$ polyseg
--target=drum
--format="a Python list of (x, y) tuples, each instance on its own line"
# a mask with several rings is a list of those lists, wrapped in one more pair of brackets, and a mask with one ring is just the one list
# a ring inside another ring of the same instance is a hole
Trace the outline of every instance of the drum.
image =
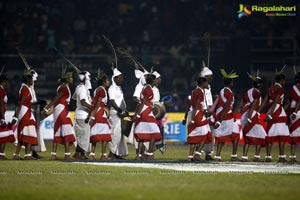
[(126, 136), (127, 137), (129, 137), (133, 123), (133, 121), (131, 117), (125, 117), (121, 119), (121, 130), (122, 134)]
[(155, 103), (154, 104), (152, 108), (152, 111), (154, 115), (157, 120), (161, 120), (164, 116), (166, 112), (166, 109), (163, 103), (157, 102)]

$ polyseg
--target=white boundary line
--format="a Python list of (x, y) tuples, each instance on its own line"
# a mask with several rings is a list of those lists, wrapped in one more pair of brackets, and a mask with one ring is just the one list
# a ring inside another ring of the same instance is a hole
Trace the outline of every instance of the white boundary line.
[(75, 163), (93, 165), (103, 166), (122, 167), (145, 168), (167, 170), (182, 171), (198, 173), (220, 173), (218, 172), (227, 173), (240, 173), (242, 174), (247, 173), (249, 174), (254, 173), (277, 174), (300, 174), (300, 165), (271, 164), (255, 164), (233, 163), (200, 163), (202, 164), (185, 163), (179, 164), (181, 163), (123, 163), (117, 162), (119, 163), (107, 162), (73, 162)]

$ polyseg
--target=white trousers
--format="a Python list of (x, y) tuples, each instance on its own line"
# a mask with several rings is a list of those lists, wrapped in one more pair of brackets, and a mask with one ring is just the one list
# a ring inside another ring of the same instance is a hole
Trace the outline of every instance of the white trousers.
[(124, 135), (122, 135), (121, 130), (121, 119), (116, 115), (118, 114), (111, 113), (110, 117), (109, 118), (111, 125), (112, 135), (111, 133), (112, 141), (109, 143), (110, 151), (113, 153), (119, 156), (123, 157), (128, 155), (128, 149), (126, 141)]

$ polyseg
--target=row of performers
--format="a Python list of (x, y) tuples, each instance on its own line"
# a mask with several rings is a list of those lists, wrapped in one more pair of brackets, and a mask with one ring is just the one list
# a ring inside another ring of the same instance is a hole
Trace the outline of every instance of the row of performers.
[[(57, 89), (57, 96), (41, 110), (41, 114), (46, 116), (53, 105), (54, 123), (54, 138), (51, 159), (56, 160), (56, 154), (57, 144), (63, 144), (65, 148), (65, 160), (74, 159), (70, 153), (70, 146), (76, 142), (76, 149), (75, 158), (85, 158), (85, 152), (90, 152), (89, 159), (95, 159), (95, 149), (97, 143), (102, 142), (101, 159), (121, 159), (128, 154), (127, 144), (121, 132), (121, 119), (128, 115), (122, 89), (123, 75), (118, 69), (114, 67), (111, 86), (108, 76), (102, 72), (98, 73), (98, 86), (94, 92), (93, 100), (88, 92), (91, 88), (89, 72), (79, 72), (80, 85), (78, 85), (72, 98), (76, 100), (75, 123), (74, 128), (70, 117), (68, 107), (71, 97), (69, 85), (73, 83), (72, 73), (64, 71), (61, 76), (62, 83)], [(283, 101), (285, 77), (282, 72), (276, 75), (275, 82), (268, 92), (267, 132), (259, 122), (259, 113), (262, 105), (260, 89), (262, 85), (262, 78), (251, 76), (254, 86), (245, 93), (245, 99), (246, 103), (243, 108), (241, 121), (245, 140), (242, 161), (248, 161), (247, 153), (250, 144), (256, 145), (254, 161), (260, 161), (260, 148), (266, 146), (267, 151), (266, 162), (272, 161), (271, 150), (273, 142), (279, 142), (279, 162), (286, 162), (286, 157), (284, 153), (284, 146), (287, 141), (291, 144), (291, 161), (296, 162), (295, 147), (300, 140), (300, 116), (298, 112), (300, 104), (299, 98), (300, 94), (300, 73), (295, 75), (295, 84), (291, 90), (290, 118), (288, 127), (288, 118), (282, 105)], [(189, 111), (186, 115), (188, 123), (188, 142), (191, 146), (188, 158), (191, 161), (201, 160), (201, 152), (204, 146), (209, 147), (208, 159), (214, 150), (213, 138), (215, 138), (217, 148), (215, 160), (221, 161), (221, 151), (226, 140), (232, 141), (233, 145), (231, 160), (238, 160), (237, 149), (239, 137), (238, 128), (234, 121), (232, 107), (234, 103), (234, 95), (232, 91), (233, 79), (237, 77), (236, 73), (227, 74), (224, 70), (221, 70), (224, 80), (225, 87), (221, 90), (219, 96), (213, 105), (210, 88), (210, 84), (212, 80), (212, 71), (205, 66), (197, 80), (198, 86), (192, 92)], [(19, 92), (19, 102), (11, 123), (7, 123), (4, 118), (6, 109), (7, 98), (5, 88), (7, 84), (7, 79), (5, 75), (1, 75), (1, 127), (0, 131), (1, 159), (5, 159), (4, 149), (5, 143), (14, 141), (11, 129), (17, 124), (18, 143), (14, 159), (21, 159), (20, 154), (21, 146), (25, 145), (25, 152), (24, 159), (32, 159), (31, 149), (35, 151), (35, 147), (41, 151), (45, 150), (31, 107), (36, 100), (33, 84), (37, 77), (37, 73), (33, 70), (25, 70), (23, 83)], [(135, 144), (137, 151), (136, 159), (153, 159), (155, 142), (162, 140), (160, 128), (162, 123), (158, 123), (153, 114), (152, 109), (153, 102), (160, 99), (157, 87), (160, 81), (160, 75), (156, 72), (144, 72), (139, 73), (140, 81), (136, 88), (138, 106), (132, 120), (135, 121), (130, 139)], [(110, 153), (108, 157), (105, 152), (107, 143), (109, 143)], [(109, 95), (111, 108), (107, 110), (106, 106)], [(93, 144), (90, 150), (89, 143)]]
[[(79, 72), (80, 83), (72, 96), (69, 87), (73, 82), (73, 73), (63, 70), (60, 78), (61, 84), (57, 89), (57, 94), (52, 101), (42, 104), (36, 98), (36, 94), (34, 88), (34, 84), (38, 76), (37, 72), (32, 69), (25, 69), (23, 77), (23, 82), (19, 91), (18, 105), (10, 123), (5, 120), (5, 116), (7, 101), (6, 87), (8, 83), (7, 75), (1, 74), (0, 83), (1, 116), (0, 137), (0, 160), (7, 159), (4, 152), (6, 143), (15, 141), (13, 130), (17, 128), (17, 147), (13, 159), (18, 160), (22, 159), (31, 160), (39, 157), (36, 152), (42, 151), (46, 151), (42, 135), (39, 131), (37, 119), (53, 113), (54, 121), (54, 134), (53, 145), (51, 155), (51, 160), (57, 160), (56, 152), (58, 144), (63, 144), (65, 148), (65, 160), (82, 159), (96, 159), (95, 151), (97, 143), (102, 143), (101, 160), (112, 159), (122, 159), (129, 154), (125, 138), (121, 131), (121, 122), (123, 118), (129, 116), (126, 110), (126, 105), (121, 86), (123, 82), (123, 75), (117, 68), (113, 68), (112, 85), (108, 76), (103, 72), (99, 71), (97, 77), (98, 87), (94, 90), (93, 99), (89, 91), (91, 88), (91, 75), (88, 71)], [(159, 72), (151, 72), (135, 70), (135, 74), (139, 81), (135, 89), (134, 95), (134, 99), (137, 103), (137, 108), (134, 116), (130, 116), (134, 123), (130, 136), (130, 141), (135, 145), (137, 153), (136, 159), (153, 159), (153, 154), (155, 142), (162, 140), (161, 129), (161, 122), (157, 121), (153, 114), (152, 109), (153, 101), (160, 101), (160, 95), (157, 87), (161, 81)], [(76, 100), (75, 122), (73, 127), (73, 125), (68, 108), (71, 99)], [(76, 147), (76, 153), (71, 157), (70, 148), (74, 143)], [(23, 145), (25, 148), (24, 158), (21, 158), (20, 152)], [(106, 150), (107, 143), (109, 145), (110, 153), (107, 157)], [(164, 151), (164, 144), (160, 144), (161, 151)], [(108, 96), (109, 98), (110, 108), (107, 108)], [(34, 106), (39, 105), (41, 111)], [(88, 151), (89, 157), (86, 156)]]
[[(300, 73), (295, 73), (294, 84), (290, 91), (290, 104), (285, 107), (289, 107), (288, 116), (283, 106), (284, 94), (285, 76), (282, 70), (276, 73), (275, 82), (268, 90), (268, 93), (262, 102), (261, 91), (263, 81), (259, 75), (253, 76), (248, 74), (253, 83), (253, 87), (246, 91), (244, 95), (245, 105), (241, 100), (236, 110), (241, 108), (241, 125), (245, 142), (241, 159), (238, 158), (237, 153), (240, 129), (238, 123), (234, 119), (234, 113), (233, 109), (234, 99), (234, 95), (232, 90), (234, 81), (238, 76), (235, 72), (227, 74), (222, 68), (221, 73), (224, 79), (224, 87), (220, 92), (214, 103), (213, 103), (210, 86), (213, 72), (205, 66), (197, 80), (198, 86), (192, 92), (189, 109), (187, 109), (185, 117), (183, 121), (184, 125), (188, 120), (188, 138), (187, 140), (190, 145), (190, 151), (188, 157), (190, 161), (197, 160), (202, 160), (201, 156), (201, 152), (205, 144), (213, 144), (215, 138), (217, 150), (214, 159), (217, 161), (222, 161), (221, 154), (223, 145), (227, 141), (232, 142), (232, 150), (231, 161), (242, 161), (247, 162), (249, 145), (255, 145), (256, 149), (253, 161), (258, 162), (262, 161), (260, 153), (262, 147), (266, 147), (266, 151), (265, 162), (272, 162), (271, 148), (274, 143), (279, 143), (279, 151), (278, 162), (287, 162), (286, 156), (284, 152), (285, 143), (290, 143), (291, 149), (290, 162), (297, 162), (295, 152), (296, 145), (300, 143)], [(266, 119), (267, 125), (265, 130), (260, 122), (260, 111), (267, 101), (267, 115)], [(213, 145), (210, 150), (213, 151)]]

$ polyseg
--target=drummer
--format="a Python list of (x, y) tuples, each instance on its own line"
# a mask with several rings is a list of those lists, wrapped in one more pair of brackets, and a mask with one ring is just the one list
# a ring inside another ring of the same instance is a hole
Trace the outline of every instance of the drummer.
[[(30, 91), (32, 95), (31, 103), (33, 108), (33, 114), (36, 120), (37, 124), (38, 127), (40, 126), (41, 120), (39, 115), (42, 101), (38, 101), (37, 98), (34, 86), (36, 81), (37, 81), (38, 75), (38, 74), (35, 70), (31, 69), (30, 72), (32, 76), (33, 82), (33, 83), (30, 87)], [(36, 159), (40, 159), (43, 158), (36, 153), (38, 152), (45, 152), (46, 150), (46, 148), (43, 137), (40, 132), (40, 131), (39, 127), (37, 130), (37, 134), (38, 144), (39, 145), (31, 146), (32, 153), (32, 157)]]
[[(158, 87), (161, 83), (161, 75), (156, 71), (154, 71), (153, 74), (155, 77), (153, 89), (154, 97), (154, 104), (157, 103), (159, 103), (161, 99), (160, 97), (160, 93)], [(159, 127), (162, 136), (162, 140), (156, 143), (156, 147), (159, 148), (160, 151), (163, 155), (166, 150), (166, 144), (164, 140), (164, 131), (163, 126), (162, 119), (158, 120), (157, 119), (157, 123)], [(165, 103), (168, 105), (168, 102)]]

